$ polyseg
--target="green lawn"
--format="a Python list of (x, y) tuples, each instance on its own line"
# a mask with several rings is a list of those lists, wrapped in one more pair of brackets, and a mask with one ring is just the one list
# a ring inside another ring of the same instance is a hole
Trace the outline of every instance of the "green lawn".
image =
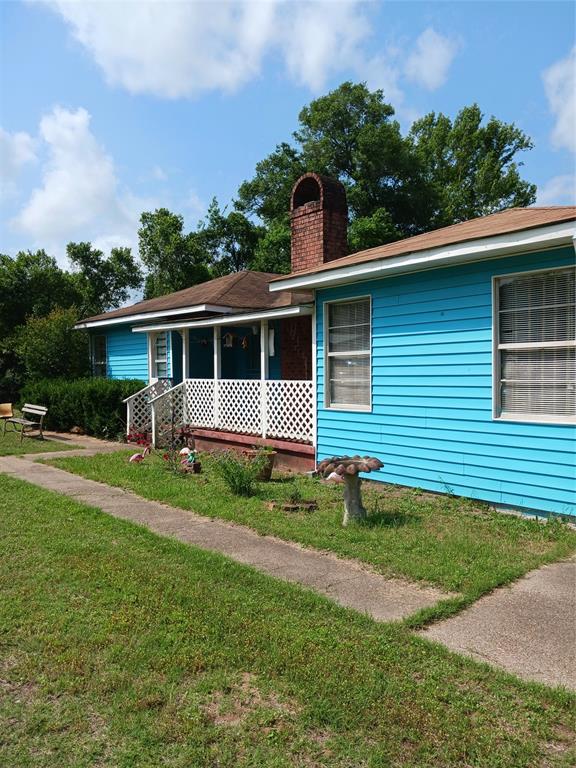
[[(203, 457), (203, 475), (178, 477), (168, 471), (159, 454), (148, 457), (142, 464), (129, 464), (127, 451), (91, 457), (63, 457), (49, 461), (57, 466), (87, 477), (131, 490), (146, 498), (158, 500), (212, 517), (218, 517), (246, 525), (260, 532), (367, 562), (386, 575), (427, 581), (464, 596), (422, 614), (416, 621), (455, 610), (497, 586), (510, 581), (543, 563), (556, 560), (576, 550), (576, 532), (556, 520), (547, 524), (491, 512), (486, 505), (446, 496), (435, 496), (395, 487), (375, 490), (365, 483), (365, 503), (370, 512), (368, 524), (342, 529), (342, 488), (298, 475), (294, 481), (280, 475), (270, 484), (261, 484), (259, 497), (246, 499), (233, 496), (214, 473), (208, 456)], [(280, 509), (269, 510), (266, 500), (288, 498), (295, 482), (304, 497), (319, 500), (320, 508), (314, 513), (288, 513)]]
[(448, 652), (409, 633), (402, 625), (381, 625), (290, 584), (281, 583), (220, 556), (167, 539), (56, 494), (0, 474), (0, 765), (22, 768), (216, 768), (320, 768), (457, 768), (529, 768), (573, 765), (575, 696), (529, 684)]
[(0, 456), (15, 455), (53, 451), (60, 451), (69, 450), (80, 447), (55, 440), (46, 438), (42, 440), (36, 437), (25, 437), (20, 443), (20, 435), (10, 431), (3, 435), (3, 424), (0, 423)]

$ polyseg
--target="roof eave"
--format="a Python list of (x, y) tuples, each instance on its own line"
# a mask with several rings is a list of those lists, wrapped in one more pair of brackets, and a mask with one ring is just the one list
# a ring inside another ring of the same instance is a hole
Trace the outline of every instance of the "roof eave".
[(410, 272), (451, 266), (464, 263), (489, 259), (544, 247), (555, 247), (573, 243), (576, 235), (576, 220), (467, 241), (404, 254), (400, 256), (377, 259), (328, 269), (301, 275), (291, 275), (271, 282), (269, 288), (271, 292), (312, 288), (330, 287), (342, 284)]
[(199, 320), (191, 320), (151, 325), (145, 325), (132, 328), (133, 332), (150, 332), (185, 329), (190, 328), (206, 328), (241, 324), (264, 320), (270, 320), (312, 315), (313, 311), (313, 305), (295, 305), (272, 309), (258, 310), (220, 317), (216, 317)]
[(88, 319), (81, 321), (74, 326), (74, 329), (85, 329), (101, 327), (151, 320), (162, 317), (169, 317), (186, 314), (205, 312), (210, 312), (220, 314), (232, 314), (239, 311), (231, 307), (209, 304), (201, 304), (185, 307), (147, 312), (140, 313), (136, 312), (132, 314), (119, 316), (111, 318), (103, 318), (95, 320)]

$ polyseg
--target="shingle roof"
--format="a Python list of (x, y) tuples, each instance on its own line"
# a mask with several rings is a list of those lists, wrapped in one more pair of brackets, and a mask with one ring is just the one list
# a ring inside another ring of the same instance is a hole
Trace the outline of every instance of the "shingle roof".
[(312, 294), (304, 292), (281, 291), (277, 293), (270, 293), (268, 287), (271, 279), (278, 276), (277, 274), (252, 271), (242, 271), (218, 278), (163, 296), (138, 302), (132, 305), (87, 318), (80, 322), (88, 322), (126, 317), (136, 314), (154, 313), (206, 304), (229, 307), (235, 309), (272, 309), (312, 301)]
[[(486, 216), (467, 221), (345, 256), (315, 267), (292, 273), (291, 277), (325, 271), (385, 258), (389, 258), (478, 239), (495, 236), (572, 220), (576, 220), (576, 206), (553, 206), (547, 207), (512, 208)], [(274, 280), (286, 279), (289, 275), (276, 276)]]

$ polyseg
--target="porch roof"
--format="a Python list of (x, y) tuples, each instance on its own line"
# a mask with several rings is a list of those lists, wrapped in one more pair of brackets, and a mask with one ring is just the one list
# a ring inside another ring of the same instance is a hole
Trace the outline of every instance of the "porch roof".
[(250, 312), (241, 312), (202, 319), (191, 320), (189, 319), (138, 326), (133, 328), (133, 332), (149, 332), (184, 329), (189, 328), (216, 327), (249, 324), (253, 322), (264, 320), (269, 320), (312, 315), (314, 306), (308, 304), (281, 307), (276, 309)]
[(97, 327), (130, 322), (142, 322), (177, 317), (188, 320), (251, 311), (261, 311), (301, 304), (312, 300), (312, 294), (308, 292), (293, 292), (289, 290), (272, 294), (269, 290), (270, 282), (277, 274), (253, 271), (241, 271), (218, 278), (163, 296), (138, 302), (134, 304), (84, 319), (77, 324), (77, 328)]

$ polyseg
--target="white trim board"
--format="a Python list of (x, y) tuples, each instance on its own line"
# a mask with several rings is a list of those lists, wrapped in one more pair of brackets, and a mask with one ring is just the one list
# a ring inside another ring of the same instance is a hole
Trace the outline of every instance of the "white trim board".
[(279, 319), (300, 316), (307, 316), (312, 315), (313, 311), (312, 305), (302, 305), (242, 314), (239, 313), (227, 316), (193, 321), (188, 321), (137, 327), (132, 329), (135, 332), (147, 332), (167, 330), (177, 330), (185, 328), (217, 327), (233, 325), (240, 325), (258, 320), (271, 319)]
[(82, 329), (112, 325), (117, 324), (123, 324), (138, 321), (198, 312), (212, 312), (220, 314), (233, 313), (237, 311), (229, 307), (207, 304), (202, 304), (182, 308), (152, 312), (146, 312), (105, 319), (77, 323), (74, 327), (76, 329)]
[(438, 247), (394, 257), (383, 258), (302, 275), (289, 275), (282, 279), (271, 282), (269, 288), (271, 292), (293, 289), (330, 287), (353, 282), (409, 272), (455, 265), (544, 248), (573, 244), (576, 237), (576, 222), (571, 221), (497, 236), (487, 237), (447, 246)]

